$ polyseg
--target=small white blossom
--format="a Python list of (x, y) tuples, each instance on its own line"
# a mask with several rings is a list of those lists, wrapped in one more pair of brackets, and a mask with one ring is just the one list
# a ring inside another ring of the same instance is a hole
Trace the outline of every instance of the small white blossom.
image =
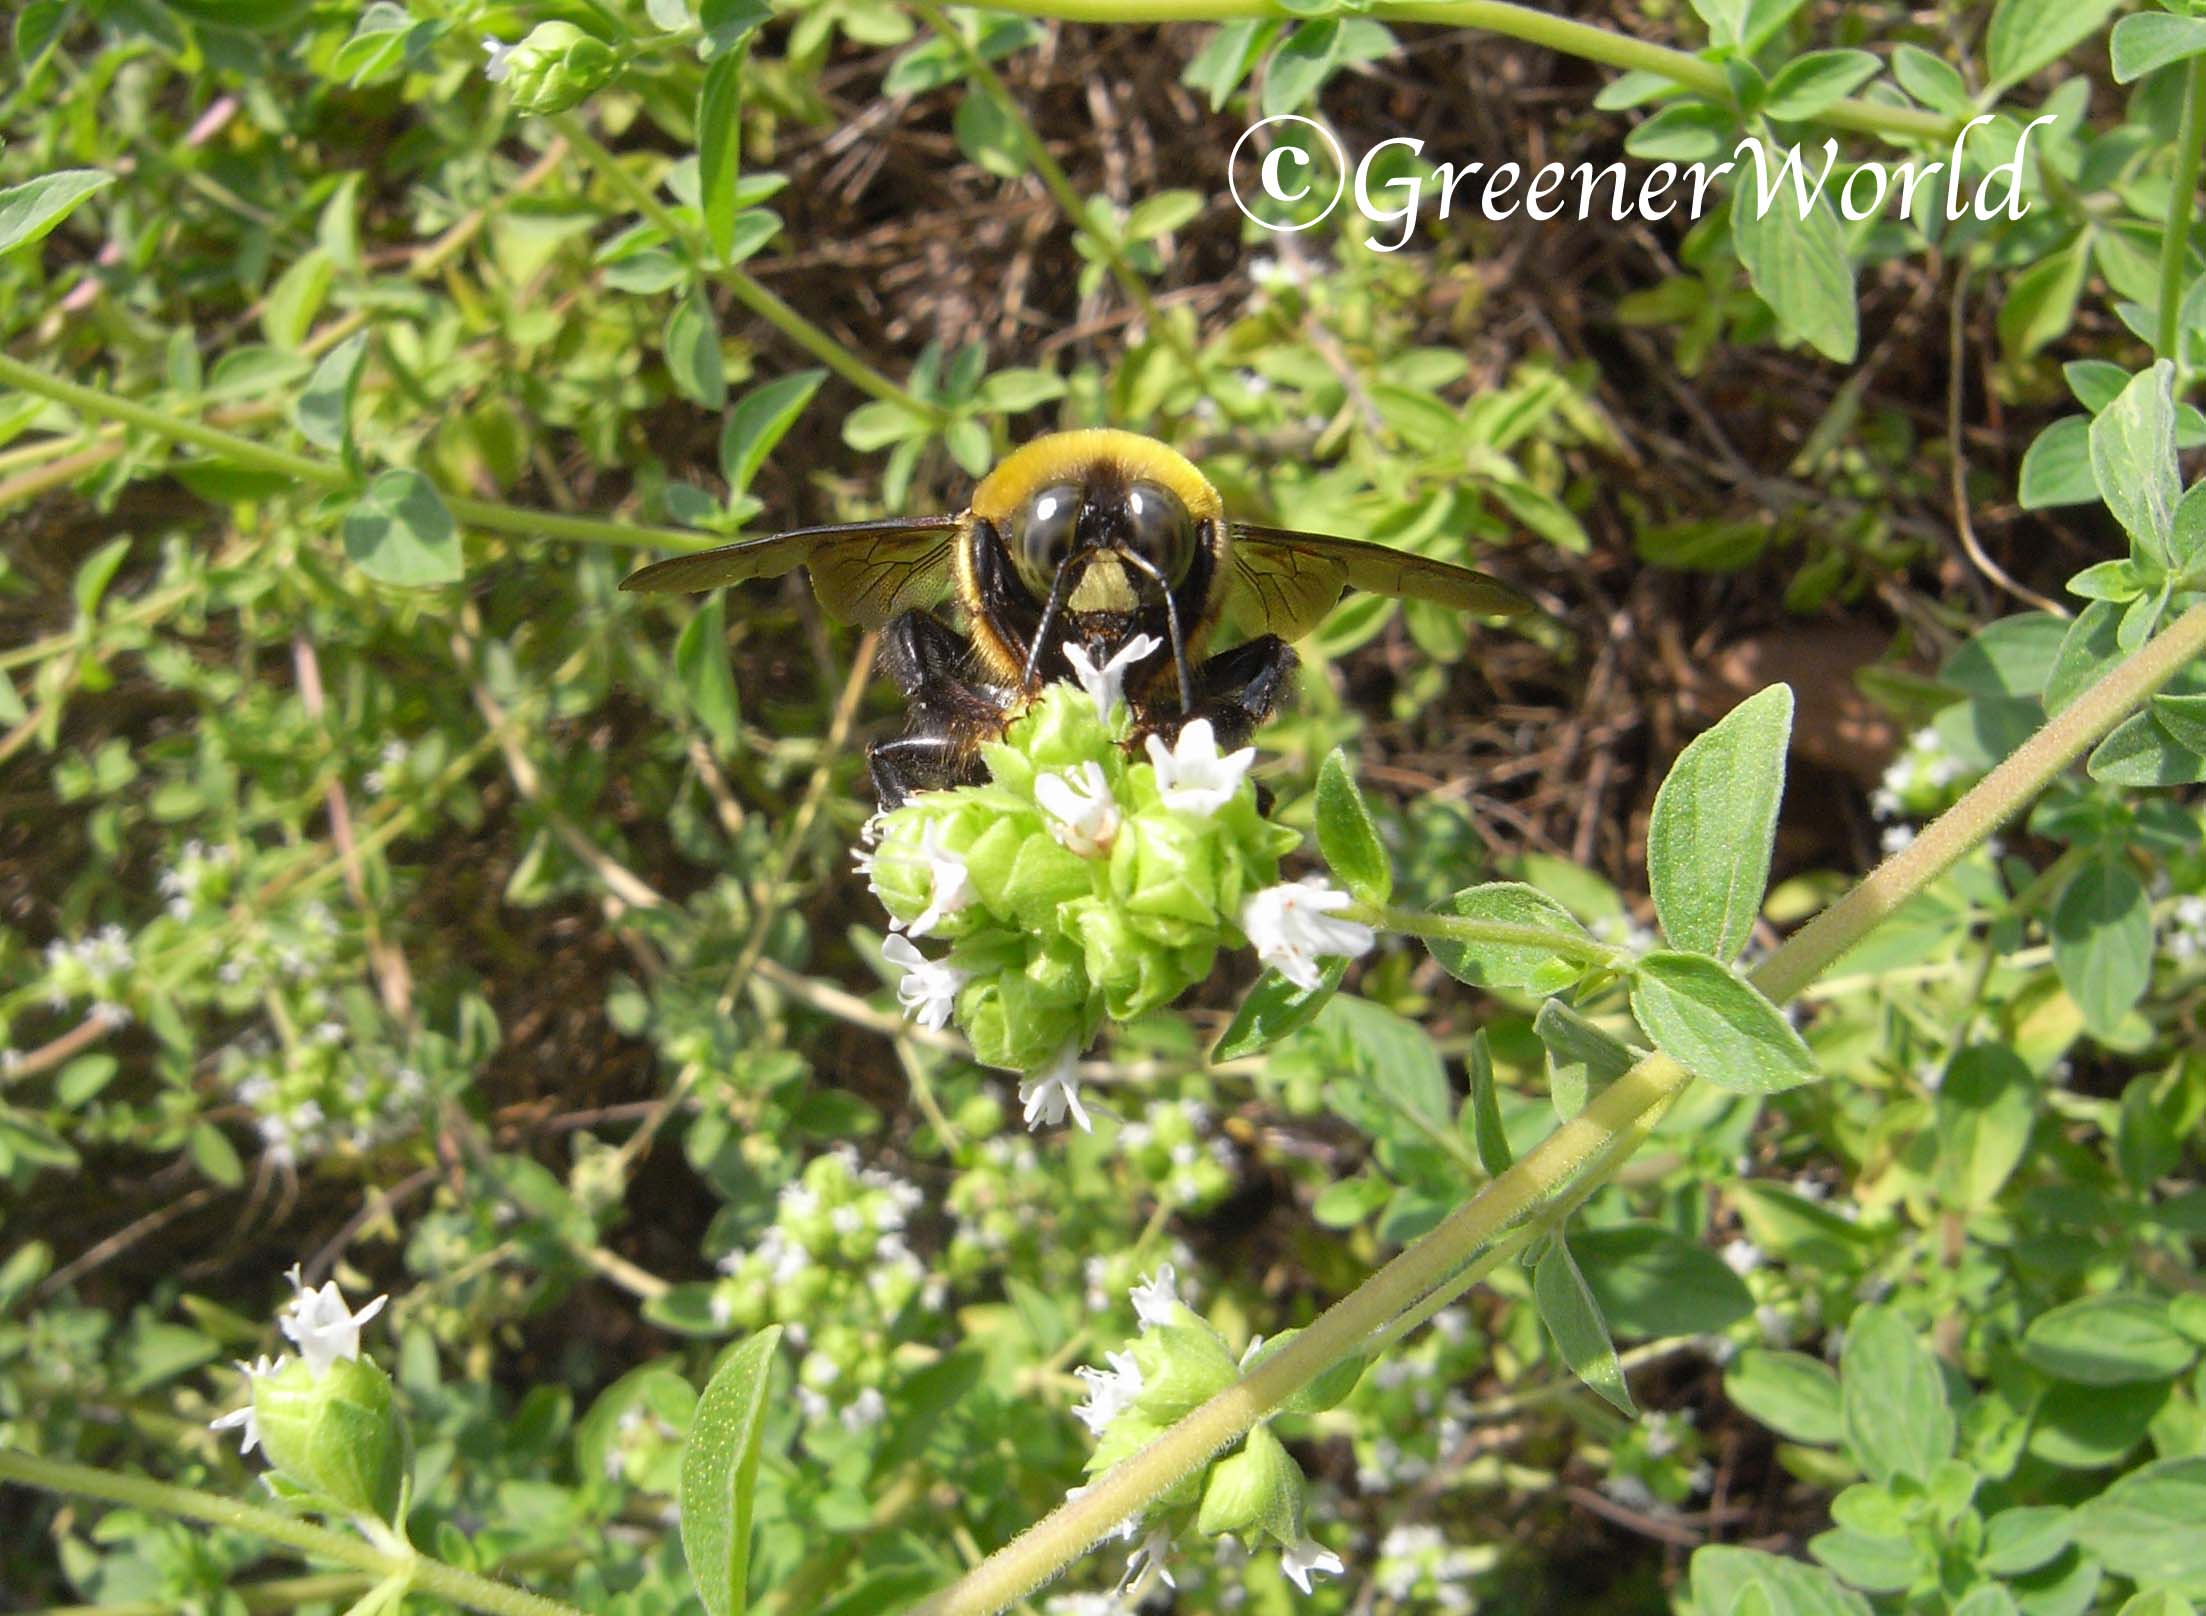
[(1099, 718), (1108, 723), (1114, 707), (1122, 701), (1125, 677), (1130, 668), (1160, 648), (1163, 642), (1143, 632), (1134, 636), (1098, 667), (1079, 643), (1068, 641), (1062, 647), (1065, 658), (1073, 670), (1082, 689), (1094, 703)]
[(1369, 925), (1335, 918), (1333, 913), (1352, 904), (1350, 895), (1313, 876), (1300, 882), (1280, 884), (1257, 892), (1245, 902), (1238, 920), (1261, 961), (1304, 990), (1315, 990), (1323, 980), (1317, 956), (1357, 956), (1374, 947), (1375, 934)]
[(1177, 1291), (1175, 1266), (1168, 1262), (1160, 1265), (1153, 1280), (1146, 1273), (1130, 1292), (1130, 1299), (1142, 1326), (1162, 1326), (1171, 1324), (1180, 1301)]
[(1310, 1578), (1314, 1574), (1342, 1575), (1345, 1567), (1338, 1555), (1306, 1537), (1281, 1551), (1281, 1570), (1306, 1595), (1311, 1592)]
[(481, 41), (482, 48), (486, 53), (485, 76), (491, 83), (503, 83), (510, 73), (509, 59), (513, 52), (514, 47), (494, 38), (485, 37)]
[(1030, 1131), (1042, 1125), (1057, 1125), (1069, 1114), (1081, 1131), (1093, 1131), (1090, 1119), (1079, 1098), (1076, 1046), (1068, 1044), (1049, 1068), (1022, 1082), (1019, 1089), (1025, 1123)]
[(1763, 1253), (1752, 1241), (1744, 1238), (1735, 1238), (1726, 1244), (1721, 1254), (1724, 1263), (1741, 1277), (1759, 1267), (1763, 1260)]
[(885, 1398), (877, 1388), (867, 1387), (860, 1391), (856, 1398), (839, 1411), (838, 1418), (846, 1430), (856, 1434), (872, 1428), (880, 1423), (886, 1416)]
[(1089, 1388), (1088, 1398), (1073, 1411), (1096, 1437), (1102, 1436), (1115, 1419), (1140, 1395), (1143, 1385), (1140, 1369), (1130, 1353), (1114, 1352), (1106, 1354), (1106, 1369), (1082, 1366), (1074, 1372)]
[(1159, 735), (1147, 736), (1146, 749), (1155, 770), (1160, 796), (1166, 808), (1208, 817), (1234, 798), (1256, 757), (1253, 745), (1223, 756), (1219, 753), (1211, 721), (1200, 717), (1184, 725), (1174, 745), (1168, 749)]
[(260, 1442), (260, 1432), (252, 1399), (252, 1383), (258, 1378), (275, 1373), (287, 1360), (281, 1355), (272, 1360), (263, 1355), (251, 1363), (237, 1361), (236, 1366), (247, 1382), (245, 1406), (226, 1413), (209, 1422), (212, 1430), (242, 1429), (241, 1455), (251, 1452)]
[(1067, 848), (1083, 857), (1096, 857), (1108, 851), (1119, 829), (1119, 812), (1101, 765), (1087, 760), (1072, 773), (1045, 772), (1035, 780), (1034, 796), (1049, 818), (1049, 830)]
[(1907, 848), (1915, 840), (1916, 833), (1913, 827), (1904, 823), (1899, 823), (1886, 826), (1880, 838), (1881, 850), (1887, 855), (1895, 855)]
[(905, 973), (897, 988), (897, 996), (906, 1014), (925, 1027), (938, 1030), (948, 1023), (957, 995), (970, 974), (945, 962), (929, 961), (905, 935), (891, 935), (884, 944), (883, 957)]
[(933, 934), (941, 921), (969, 906), (977, 896), (965, 858), (943, 846), (943, 824), (937, 819), (928, 823), (923, 832), (918, 856), (927, 866), (931, 883), (929, 906), (906, 928), (913, 937)]
[(1166, 1565), (1166, 1558), (1172, 1545), (1172, 1534), (1167, 1529), (1157, 1528), (1149, 1531), (1131, 1553), (1119, 1591), (1121, 1598), (1138, 1605), (1160, 1582), (1176, 1590), (1176, 1580)]
[(298, 1348), (313, 1374), (320, 1377), (338, 1359), (356, 1360), (359, 1356), (359, 1328), (378, 1314), (385, 1305), (388, 1297), (379, 1294), (356, 1313), (349, 1310), (334, 1280), (314, 1290), (305, 1287), (300, 1266), (295, 1264), (287, 1275), (298, 1293), (277, 1320), (283, 1333)]

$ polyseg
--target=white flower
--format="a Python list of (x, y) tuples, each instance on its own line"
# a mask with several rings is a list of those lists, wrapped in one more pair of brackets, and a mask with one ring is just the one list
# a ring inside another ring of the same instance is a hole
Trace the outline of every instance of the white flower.
[(1065, 641), (1062, 649), (1083, 690), (1094, 703), (1099, 717), (1106, 722), (1110, 720), (1113, 708), (1123, 699), (1124, 680), (1130, 668), (1160, 648), (1163, 642), (1143, 632), (1132, 637), (1099, 668), (1077, 642)]
[(929, 906), (906, 928), (913, 937), (932, 934), (941, 921), (970, 905), (977, 896), (964, 856), (944, 848), (942, 821), (929, 821), (923, 832), (918, 856), (927, 866), (931, 882)]
[(884, 959), (906, 972), (897, 988), (897, 996), (906, 1014), (928, 1029), (940, 1029), (948, 1023), (957, 995), (970, 974), (949, 964), (926, 959), (906, 936), (892, 934), (883, 945)]
[(1176, 1590), (1176, 1580), (1166, 1566), (1166, 1557), (1172, 1545), (1172, 1534), (1167, 1529), (1157, 1528), (1149, 1531), (1131, 1553), (1119, 1590), (1120, 1598), (1138, 1605), (1160, 1582)]
[(1074, 1373), (1089, 1386), (1089, 1397), (1073, 1411), (1095, 1436), (1101, 1437), (1111, 1424), (1141, 1393), (1143, 1385), (1140, 1369), (1130, 1353), (1115, 1352), (1106, 1354), (1106, 1369), (1082, 1366)]
[(277, 1320), (283, 1333), (293, 1342), (317, 1378), (339, 1359), (358, 1359), (360, 1327), (381, 1312), (388, 1298), (379, 1294), (357, 1313), (350, 1312), (334, 1280), (312, 1291), (304, 1285), (300, 1266), (295, 1264), (287, 1275), (298, 1293)]
[(252, 1382), (261, 1377), (275, 1373), (287, 1361), (282, 1355), (272, 1360), (263, 1355), (251, 1363), (237, 1361), (236, 1366), (247, 1382), (245, 1406), (222, 1415), (210, 1422), (210, 1428), (218, 1431), (242, 1428), (241, 1455), (251, 1452), (260, 1442), (260, 1433), (252, 1400)]
[(1311, 1592), (1310, 1579), (1313, 1574), (1342, 1575), (1345, 1567), (1338, 1555), (1306, 1537), (1281, 1552), (1281, 1570), (1306, 1595)]
[(1883, 852), (1888, 855), (1894, 855), (1902, 851), (1912, 843), (1916, 834), (1913, 827), (1904, 823), (1896, 823), (1886, 827), (1879, 839)]
[(1721, 1254), (1722, 1259), (1733, 1272), (1742, 1276), (1759, 1267), (1763, 1260), (1762, 1251), (1751, 1241), (1744, 1238), (1735, 1238), (1726, 1244)]
[(1221, 757), (1210, 720), (1200, 717), (1183, 726), (1174, 746), (1168, 750), (1159, 736), (1153, 734), (1146, 738), (1146, 748), (1154, 768), (1162, 802), (1170, 809), (1208, 817), (1234, 798), (1256, 757), (1253, 745)]
[(1082, 1131), (1093, 1131), (1090, 1119), (1078, 1096), (1077, 1047), (1068, 1043), (1051, 1065), (1041, 1073), (1022, 1081), (1019, 1092), (1025, 1122), (1030, 1131), (1042, 1125), (1057, 1125), (1069, 1114)]
[(877, 1388), (867, 1387), (860, 1391), (856, 1398), (839, 1411), (838, 1418), (845, 1429), (855, 1434), (869, 1429), (879, 1424), (886, 1415), (885, 1399)]
[(1304, 990), (1315, 990), (1323, 980), (1316, 959), (1322, 955), (1354, 957), (1372, 949), (1376, 937), (1371, 927), (1360, 922), (1332, 918), (1332, 913), (1352, 904), (1350, 894), (1331, 887), (1319, 877), (1309, 877), (1300, 882), (1280, 884), (1255, 893), (1244, 904), (1238, 921), (1262, 962)]
[(1154, 1280), (1144, 1274), (1129, 1295), (1140, 1323), (1145, 1326), (1161, 1326), (1171, 1324), (1178, 1301), (1175, 1266), (1168, 1262), (1160, 1265)]
[(494, 38), (485, 37), (481, 41), (482, 48), (486, 53), (485, 76), (491, 83), (503, 83), (510, 73), (509, 59), (513, 52), (514, 47)]
[(1094, 857), (1107, 852), (1119, 828), (1119, 812), (1101, 765), (1090, 761), (1080, 764), (1074, 773), (1044, 773), (1036, 779), (1033, 794), (1049, 819), (1049, 830), (1064, 846), (1083, 857)]

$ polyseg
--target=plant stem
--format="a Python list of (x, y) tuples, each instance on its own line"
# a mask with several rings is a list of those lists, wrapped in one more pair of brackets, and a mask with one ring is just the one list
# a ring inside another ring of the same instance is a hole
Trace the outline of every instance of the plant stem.
[(567, 142), (653, 225), (672, 241), (681, 245), (705, 271), (726, 285), (740, 303), (859, 390), (874, 398), (900, 405), (939, 428), (947, 418), (939, 407), (914, 395), (871, 366), (826, 331), (809, 321), (757, 280), (735, 265), (711, 265), (705, 244), (570, 111), (549, 119)]
[[(1279, 1352), (1169, 1428), (1025, 1533), (911, 1612), (911, 1616), (988, 1616), (1022, 1599), (1267, 1415), (1296, 1390), (1365, 1344), (1529, 1216), (1560, 1196), (1585, 1190), (1629, 1156), (1617, 1142), (1693, 1080), (1677, 1063), (1658, 1053), (1644, 1058), (1528, 1154), (1324, 1314)], [(1783, 944), (1752, 976), (1775, 1001), (1790, 998), (2039, 792), (2192, 659), (2206, 651), (2206, 606), (2198, 606), (2112, 670), (1990, 773), (1909, 845)]]
[(98, 1498), (128, 1506), (238, 1530), (382, 1577), (404, 1574), (414, 1586), (490, 1616), (583, 1616), (572, 1607), (423, 1556), (392, 1554), (361, 1539), (301, 1519), (203, 1491), (40, 1457), (10, 1449), (0, 1449), (0, 1479), (59, 1493)]
[[(188, 418), (171, 415), (142, 403), (55, 377), (0, 353), (0, 384), (63, 402), (86, 416), (118, 421), (169, 441), (191, 445), (229, 463), (290, 478), (317, 488), (340, 489), (352, 486), (354, 478), (339, 465), (293, 454)], [(694, 550), (717, 541), (715, 536), (684, 529), (624, 523), (447, 495), (443, 501), (455, 518), (477, 528), (633, 548)]]
[[(1700, 93), (1727, 99), (1730, 92), (1722, 68), (1691, 53), (1653, 44), (1504, 0), (1376, 0), (1368, 14), (1384, 23), (1423, 23), (1474, 29), (1513, 38), (1620, 69), (1653, 73)], [(1296, 18), (1279, 0), (989, 0), (986, 9), (1078, 22), (1129, 24)], [(1814, 121), (1825, 126), (1901, 140), (1951, 138), (1955, 121), (1935, 113), (1845, 98), (1819, 113)]]
[(2206, 156), (2206, 57), (2194, 57), (2186, 71), (2184, 96), (2175, 150), (2175, 168), (2161, 247), (2159, 301), (2155, 346), (2156, 356), (2174, 361), (2181, 371), (2179, 315), (2188, 260), (2188, 244), (2194, 199), (2200, 177), (2202, 156)]

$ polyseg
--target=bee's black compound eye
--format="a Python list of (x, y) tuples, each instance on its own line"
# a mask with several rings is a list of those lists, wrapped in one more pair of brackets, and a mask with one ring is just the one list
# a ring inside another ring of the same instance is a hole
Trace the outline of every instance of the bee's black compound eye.
[(1034, 579), (1047, 581), (1072, 554), (1083, 498), (1081, 489), (1075, 484), (1059, 483), (1043, 487), (1028, 498), (1017, 514), (1014, 542), (1019, 556)]
[(1177, 584), (1185, 575), (1195, 548), (1195, 524), (1181, 499), (1169, 489), (1154, 481), (1136, 480), (1126, 494), (1125, 505), (1128, 545), (1158, 570), (1168, 584)]

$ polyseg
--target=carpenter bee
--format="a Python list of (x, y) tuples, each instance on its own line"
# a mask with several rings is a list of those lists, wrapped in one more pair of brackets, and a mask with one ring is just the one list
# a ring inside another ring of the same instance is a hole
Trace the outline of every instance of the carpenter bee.
[[(1532, 605), (1507, 585), (1476, 571), (1366, 542), (1229, 521), (1219, 494), (1188, 459), (1163, 443), (1127, 431), (1094, 429), (1049, 434), (1015, 451), (978, 483), (963, 513), (811, 527), (660, 561), (627, 577), (623, 590), (698, 591), (808, 566), (815, 594), (833, 617), (883, 631), (881, 661), (911, 704), (907, 733), (869, 748), (870, 773), (884, 811), (917, 791), (980, 779), (979, 746), (997, 737), (1045, 682), (1074, 677), (1068, 644), (1098, 667), (1144, 634), (1154, 647), (1127, 668), (1124, 688), (1139, 738), (1207, 717), (1222, 748), (1238, 746), (1271, 711), (1297, 661), (1289, 643), (1313, 630), (1348, 588), (1428, 600), (1479, 615), (1514, 616)], [(929, 609), (946, 592), (954, 593), (965, 621), (962, 635)], [(1206, 658), (1205, 649), (1223, 629), (1249, 636)]]

